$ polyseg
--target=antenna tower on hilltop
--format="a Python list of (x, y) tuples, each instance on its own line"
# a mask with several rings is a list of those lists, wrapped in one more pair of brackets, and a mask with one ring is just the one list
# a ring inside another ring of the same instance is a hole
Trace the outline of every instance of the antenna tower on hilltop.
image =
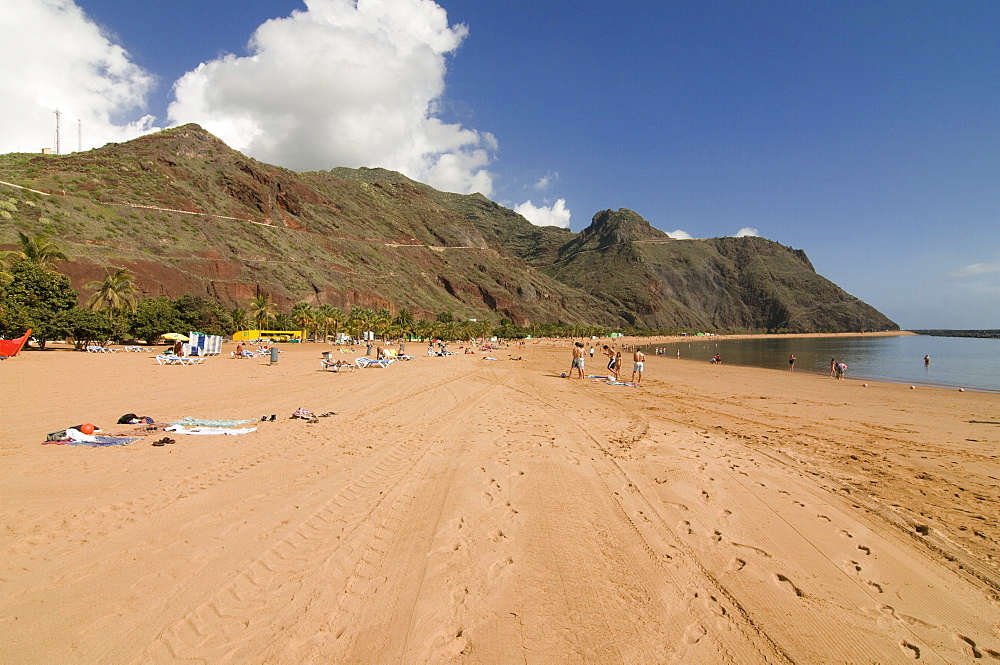
[(56, 117), (55, 146), (55, 152), (57, 155), (61, 154), (60, 149), (60, 121), (61, 111), (57, 108), (54, 112)]

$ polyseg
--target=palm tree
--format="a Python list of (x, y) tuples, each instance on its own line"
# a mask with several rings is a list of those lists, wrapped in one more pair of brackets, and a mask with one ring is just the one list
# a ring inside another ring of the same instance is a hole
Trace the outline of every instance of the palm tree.
[(316, 311), (308, 302), (300, 301), (294, 305), (291, 311), (291, 316), (296, 325), (300, 327), (303, 332), (303, 340), (316, 328)]
[(399, 332), (400, 337), (405, 338), (410, 336), (413, 331), (415, 322), (413, 314), (407, 309), (403, 307), (397, 314), (393, 320), (393, 325)]
[(275, 314), (272, 320), (276, 330), (286, 331), (287, 330), (291, 330), (295, 324), (291, 316), (286, 313)]
[(389, 331), (392, 325), (392, 320), (387, 310), (381, 310), (373, 314), (373, 316), (369, 321), (370, 330), (374, 332), (379, 339), (388, 340)]
[(375, 314), (373, 310), (357, 307), (353, 307), (346, 321), (345, 326), (355, 339), (359, 337), (361, 332), (370, 330), (371, 326), (371, 322), (374, 318)]
[(270, 297), (267, 294), (259, 293), (251, 301), (249, 307), (251, 315), (259, 330), (263, 330), (267, 329), (269, 321), (275, 316), (275, 305), (270, 301)]
[(20, 253), (12, 250), (4, 250), (0, 252), (0, 286), (3, 286), (9, 283), (13, 280), (13, 276), (9, 271), (10, 266), (17, 258), (21, 258)]
[(29, 237), (25, 233), (18, 231), (18, 240), (20, 247), (20, 255), (26, 260), (44, 269), (48, 269), (55, 261), (68, 261), (68, 256), (62, 252), (58, 244), (45, 233), (41, 233), (33, 237)]
[(247, 313), (247, 311), (240, 307), (236, 307), (231, 312), (231, 317), (233, 322), (234, 330), (233, 332), (245, 330), (251, 325), (251, 320)]
[(344, 314), (342, 310), (326, 303), (317, 309), (317, 323), (323, 334), (323, 339), (325, 342), (331, 326), (334, 326), (334, 335), (344, 319)]
[(84, 288), (96, 290), (88, 301), (87, 306), (94, 310), (107, 309), (112, 318), (117, 314), (124, 312), (135, 312), (140, 296), (135, 284), (133, 275), (123, 268), (119, 268), (113, 274), (109, 269), (103, 280), (94, 280), (86, 284)]

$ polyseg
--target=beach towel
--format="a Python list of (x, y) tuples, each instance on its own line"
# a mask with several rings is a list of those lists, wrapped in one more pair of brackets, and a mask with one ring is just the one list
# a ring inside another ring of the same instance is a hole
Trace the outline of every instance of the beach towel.
[(82, 446), (97, 447), (126, 445), (140, 440), (142, 437), (124, 437), (102, 436), (95, 436), (93, 441), (77, 441), (69, 439), (58, 441), (46, 441), (42, 443), (45, 444)]
[(257, 430), (257, 427), (247, 428), (202, 427), (187, 427), (179, 425), (173, 425), (165, 428), (163, 430), (188, 435), (239, 435), (253, 432)]
[(607, 381), (607, 385), (625, 386), (634, 387), (641, 387), (640, 384), (629, 382), (611, 381)]
[(231, 420), (218, 420), (189, 417), (185, 417), (178, 420), (171, 421), (171, 425), (176, 425), (188, 427), (231, 427), (257, 421), (255, 419)]

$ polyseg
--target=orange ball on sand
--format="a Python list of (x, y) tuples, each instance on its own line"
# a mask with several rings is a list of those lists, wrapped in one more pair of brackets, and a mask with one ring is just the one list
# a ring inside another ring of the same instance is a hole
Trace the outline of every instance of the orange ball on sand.
[(95, 430), (95, 426), (89, 423), (80, 426), (80, 432), (87, 435), (92, 435)]

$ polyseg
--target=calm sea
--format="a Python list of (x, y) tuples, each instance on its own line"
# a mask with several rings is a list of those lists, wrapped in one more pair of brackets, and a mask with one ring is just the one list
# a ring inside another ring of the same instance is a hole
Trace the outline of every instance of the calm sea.
[[(966, 338), (913, 335), (880, 337), (781, 338), (732, 340), (712, 338), (645, 346), (644, 351), (651, 357), (658, 345), (668, 357), (677, 357), (677, 350), (684, 359), (703, 359), (706, 363), (717, 353), (722, 356), (723, 362), (765, 368), (788, 370), (788, 357), (796, 354), (795, 370), (828, 375), (831, 357), (848, 365), (846, 376), (850, 378), (865, 378), (883, 381), (970, 389), (979, 391), (1000, 392), (1000, 339)], [(930, 363), (925, 366), (924, 355), (930, 355)]]

